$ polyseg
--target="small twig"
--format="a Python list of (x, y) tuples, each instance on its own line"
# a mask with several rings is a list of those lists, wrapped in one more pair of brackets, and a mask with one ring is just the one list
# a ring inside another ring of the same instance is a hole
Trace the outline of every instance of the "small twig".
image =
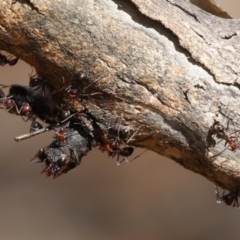
[(49, 127), (45, 127), (38, 130), (37, 131), (25, 134), (15, 137), (14, 140), (18, 142), (22, 140), (24, 140), (35, 136), (48, 131), (52, 130), (52, 128), (48, 126)]
[(75, 112), (77, 113), (72, 114), (65, 119), (59, 123), (55, 125), (50, 125), (46, 127), (40, 129), (34, 132), (29, 133), (25, 134), (19, 136), (14, 138), (15, 140), (15, 141), (19, 142), (19, 141), (27, 139), (35, 136), (50, 130), (54, 129), (54, 127), (58, 127), (62, 124), (67, 121), (74, 116), (78, 114), (79, 114), (79, 112)]

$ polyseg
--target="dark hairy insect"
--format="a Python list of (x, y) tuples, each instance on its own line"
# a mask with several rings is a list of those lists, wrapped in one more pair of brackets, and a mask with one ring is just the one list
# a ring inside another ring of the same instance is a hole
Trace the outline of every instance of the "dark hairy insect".
[[(17, 85), (15, 84), (10, 87), (8, 96), (7, 98), (10, 103), (6, 106), (9, 112), (11, 110), (12, 113), (15, 113), (20, 115), (24, 117), (26, 117), (26, 119), (23, 118), (24, 122), (25, 121), (31, 120), (32, 121), (30, 129), (30, 132), (36, 131), (42, 127), (40, 123), (36, 121), (36, 117), (33, 113), (32, 111), (32, 107), (30, 106), (31, 102), (30, 103), (28, 95), (29, 93), (29, 87), (25, 86)], [(3, 104), (6, 105), (6, 104), (7, 103)]]
[(7, 111), (15, 112), (20, 115), (21, 111), (24, 115), (28, 110), (27, 95), (28, 91), (27, 88), (25, 88), (19, 85), (12, 85), (9, 90), (9, 93), (6, 97), (2, 90), (1, 91), (0, 95), (3, 97), (0, 99), (2, 104), (6, 107)]
[[(35, 119), (36, 116), (47, 123), (57, 123), (62, 121), (62, 113), (61, 100), (58, 96), (54, 96), (50, 94), (50, 90), (47, 84), (41, 85), (36, 84), (41, 80), (37, 80), (37, 82), (31, 83), (31, 86), (23, 86), (15, 84), (11, 85), (9, 91), (7, 98), (14, 102), (15, 109), (14, 109), (17, 114), (28, 116), (30, 120)], [(9, 103), (9, 108), (13, 108)]]
[(0, 53), (0, 66), (5, 66), (3, 65), (10, 64), (8, 65), (13, 66), (18, 62), (19, 58), (18, 57), (11, 59), (9, 59), (4, 55)]
[(46, 79), (42, 80), (41, 78), (35, 76), (30, 79), (30, 86), (25, 86), (14, 84), (10, 86), (8, 95), (6, 97), (2, 89), (8, 86), (3, 86), (0, 90), (0, 103), (4, 109), (11, 113), (15, 114), (20, 115), (24, 121), (31, 121), (30, 132), (34, 132), (42, 128), (42, 125), (37, 121), (37, 117), (49, 124), (56, 124), (62, 121), (64, 117), (62, 113), (63, 111), (61, 106), (61, 102), (57, 96), (53, 96), (49, 93), (50, 89), (46, 83)]
[(30, 94), (29, 98), (34, 99), (34, 97), (39, 96), (48, 96), (52, 94), (53, 90), (50, 86), (48, 80), (45, 78), (39, 75), (32, 75), (34, 76), (30, 76), (29, 83), (29, 85), (30, 89), (31, 89), (29, 94)]
[(215, 185), (214, 184), (215, 190), (217, 201), (217, 203), (225, 202), (226, 205), (234, 207), (240, 208), (240, 206), (238, 200), (238, 191), (237, 189), (233, 189), (227, 194), (224, 193), (224, 191), (221, 197), (219, 194), (218, 187)]

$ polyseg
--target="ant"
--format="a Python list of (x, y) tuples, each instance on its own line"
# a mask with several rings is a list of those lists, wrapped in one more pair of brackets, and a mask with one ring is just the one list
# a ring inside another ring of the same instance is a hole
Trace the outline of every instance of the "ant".
[[(85, 75), (81, 74), (77, 79), (73, 80), (72, 79), (72, 84), (70, 85), (66, 88), (64, 89), (69, 93), (69, 97), (72, 99), (77, 99), (78, 93), (77, 95), (78, 91), (78, 88), (81, 82), (81, 80), (86, 80), (86, 79)], [(106, 76), (101, 76), (101, 77), (95, 80), (84, 88), (82, 92), (84, 93), (88, 87), (89, 88), (92, 85), (100, 80)], [(78, 94), (82, 96), (87, 96), (91, 95), (91, 96), (99, 94), (102, 94), (100, 93), (94, 93), (90, 94)]]
[[(112, 158), (116, 156), (117, 154), (117, 164), (120, 165), (125, 159), (125, 162), (129, 162), (127, 158), (132, 155), (132, 154), (135, 148), (128, 146), (128, 144), (130, 141), (136, 134), (140, 128), (140, 127), (134, 132), (130, 138), (126, 141), (126, 138), (129, 132), (125, 129), (120, 129), (120, 127), (121, 123), (120, 122), (118, 129), (112, 128), (109, 129), (108, 132), (107, 136), (105, 140), (106, 143), (100, 145), (100, 149), (103, 151), (107, 151), (110, 158), (111, 157)], [(123, 158), (123, 160), (119, 161), (119, 157), (122, 156)], [(110, 138), (109, 136), (114, 136), (114, 138)]]
[(215, 191), (217, 199), (217, 203), (219, 204), (224, 201), (226, 205), (234, 207), (240, 208), (240, 205), (238, 201), (238, 190), (236, 189), (232, 189), (228, 194), (224, 194), (224, 190), (222, 195), (220, 198), (219, 193), (217, 186), (215, 185), (214, 184), (215, 190)]
[(8, 65), (13, 66), (18, 62), (19, 58), (17, 57), (13, 59), (9, 60), (6, 56), (0, 53), (0, 66), (5, 66), (3, 65), (10, 64)]
[[(66, 138), (67, 140), (66, 132), (68, 131), (66, 131), (70, 124), (70, 120), (68, 123), (63, 126), (59, 127), (61, 128), (55, 132), (55, 137), (59, 142), (63, 142), (66, 143)], [(70, 117), (71, 117), (77, 114), (72, 114)], [(69, 119), (69, 116), (68, 118), (66, 119)], [(66, 121), (65, 119), (64, 121)]]
[[(229, 144), (230, 150), (234, 152), (236, 151), (238, 147), (237, 138), (236, 136), (230, 136), (230, 135), (226, 133), (225, 128), (219, 121), (214, 120), (214, 122), (212, 126), (210, 128), (208, 132), (207, 139), (208, 148), (209, 147), (213, 147), (216, 145), (216, 141), (213, 138), (214, 135), (216, 135), (216, 137), (220, 139), (225, 140), (225, 147), (228, 143)], [(228, 129), (228, 126), (227, 127)]]

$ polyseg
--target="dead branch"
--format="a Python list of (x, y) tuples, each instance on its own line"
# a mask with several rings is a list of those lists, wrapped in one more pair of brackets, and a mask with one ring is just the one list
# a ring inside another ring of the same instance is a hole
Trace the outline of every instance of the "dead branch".
[[(0, 4), (0, 48), (14, 54), (36, 68), (38, 73), (45, 76), (56, 91), (70, 85), (72, 76), (77, 73), (86, 75), (86, 81), (83, 86), (91, 86), (86, 93), (100, 92), (102, 94), (92, 96), (74, 105), (76, 109), (86, 106), (105, 130), (122, 114), (122, 125), (127, 126), (133, 131), (141, 127), (131, 144), (149, 149), (174, 160), (185, 167), (204, 176), (224, 188), (229, 189), (236, 188), (240, 179), (239, 150), (233, 152), (228, 148), (222, 153), (226, 140), (211, 148), (205, 139), (213, 137), (209, 131), (215, 119), (225, 126), (225, 131), (229, 133), (235, 132), (234, 136), (238, 135), (240, 121), (238, 112), (239, 106), (240, 61), (239, 20), (218, 18), (183, 0), (129, 0), (125, 1), (113, 0), (77, 0), (66, 1), (54, 0), (23, 0), (19, 1), (3, 0)], [(97, 82), (92, 83), (102, 76), (106, 76)]]

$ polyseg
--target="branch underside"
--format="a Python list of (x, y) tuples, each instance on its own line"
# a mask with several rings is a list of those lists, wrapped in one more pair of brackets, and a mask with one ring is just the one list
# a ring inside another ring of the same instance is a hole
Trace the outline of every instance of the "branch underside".
[[(128, 145), (144, 147), (175, 160), (186, 168), (201, 174), (222, 187), (228, 189), (236, 188), (239, 178), (238, 150), (232, 152), (230, 139), (238, 138), (239, 118), (237, 111), (239, 104), (239, 58), (237, 54), (239, 46), (237, 31), (238, 21), (221, 19), (211, 15), (186, 2), (180, 1), (147, 1), (135, 0), (122, 2), (120, 1), (72, 1), (66, 4), (61, 1), (31, 1), (32, 7), (20, 0), (13, 4), (6, 0), (0, 3), (0, 48), (14, 54), (36, 68), (37, 74), (47, 80), (51, 90), (51, 101), (57, 95), (64, 107), (64, 111), (80, 112), (86, 108), (103, 132), (107, 133), (109, 128), (121, 118), (121, 128), (128, 128), (132, 134), (140, 127), (134, 138)], [(86, 76), (77, 84), (77, 100), (70, 99), (66, 89), (74, 84), (75, 76)], [(224, 138), (218, 138), (217, 133), (209, 134), (209, 129), (214, 125), (214, 119), (224, 126)], [(39, 114), (41, 119), (46, 120), (46, 116)], [(57, 119), (57, 124), (64, 119)], [(216, 144), (211, 146), (214, 139)], [(92, 117), (88, 117), (92, 124)]]

